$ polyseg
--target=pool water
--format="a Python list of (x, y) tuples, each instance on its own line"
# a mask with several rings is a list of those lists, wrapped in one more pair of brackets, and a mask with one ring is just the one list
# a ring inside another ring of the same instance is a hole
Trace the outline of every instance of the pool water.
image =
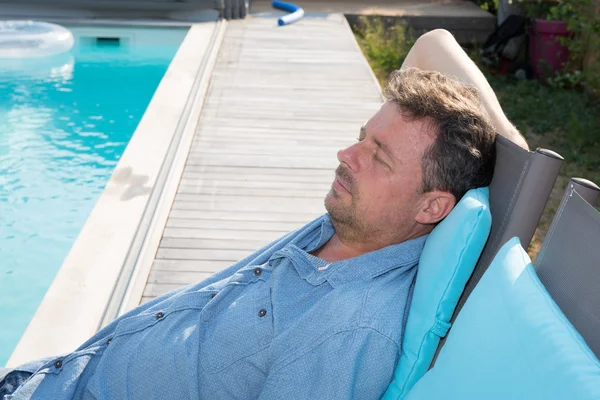
[[(15, 347), (74, 242), (126, 147), (168, 66), (188, 29), (165, 29), (163, 36), (160, 29), (127, 29), (127, 40), (117, 40), (119, 29), (104, 28), (103, 38), (76, 36), (76, 46), (67, 54), (34, 60), (0, 60), (0, 365), (4, 365)], [(169, 40), (139, 40), (148, 35)]]

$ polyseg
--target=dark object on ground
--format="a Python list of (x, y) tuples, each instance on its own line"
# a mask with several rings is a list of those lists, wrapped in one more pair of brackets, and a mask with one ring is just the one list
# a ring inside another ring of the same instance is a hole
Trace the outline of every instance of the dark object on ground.
[(532, 69), (527, 60), (527, 35), (528, 19), (524, 17), (516, 15), (510, 15), (488, 38), (482, 47), (482, 61), (495, 71), (502, 74), (509, 74), (513, 75), (519, 79), (532, 78), (533, 76)]

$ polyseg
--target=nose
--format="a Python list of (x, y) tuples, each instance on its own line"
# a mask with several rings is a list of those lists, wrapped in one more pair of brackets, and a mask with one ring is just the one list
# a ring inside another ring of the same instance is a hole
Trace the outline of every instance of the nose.
[(350, 168), (352, 172), (358, 172), (360, 169), (360, 160), (359, 156), (360, 150), (359, 148), (361, 143), (360, 142), (343, 149), (339, 150), (337, 154), (338, 162), (346, 164)]

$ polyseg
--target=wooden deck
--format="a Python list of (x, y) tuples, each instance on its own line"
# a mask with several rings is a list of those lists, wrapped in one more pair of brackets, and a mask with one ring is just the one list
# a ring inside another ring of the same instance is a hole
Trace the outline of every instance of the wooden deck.
[(324, 212), (323, 200), (329, 189), (338, 163), (336, 157), (337, 150), (351, 144), (358, 135), (360, 126), (382, 105), (379, 88), (355, 41), (346, 21), (340, 13), (305, 19), (291, 26), (277, 27), (275, 16), (251, 17), (229, 23), (185, 169), (143, 295), (142, 302), (184, 285), (194, 283), (227, 266), (283, 234), (301, 226)]

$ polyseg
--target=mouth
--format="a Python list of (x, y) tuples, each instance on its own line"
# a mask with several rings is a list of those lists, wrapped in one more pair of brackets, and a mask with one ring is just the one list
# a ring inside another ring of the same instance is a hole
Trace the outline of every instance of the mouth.
[(346, 186), (343, 183), (339, 177), (339, 176), (336, 175), (336, 178), (333, 183), (333, 188), (337, 191), (344, 191), (350, 193), (350, 192)]
[(346, 192), (354, 196), (354, 192), (356, 191), (355, 186), (356, 183), (354, 178), (351, 173), (344, 165), (340, 164), (335, 172), (335, 178), (332, 184), (332, 189), (337, 193)]

